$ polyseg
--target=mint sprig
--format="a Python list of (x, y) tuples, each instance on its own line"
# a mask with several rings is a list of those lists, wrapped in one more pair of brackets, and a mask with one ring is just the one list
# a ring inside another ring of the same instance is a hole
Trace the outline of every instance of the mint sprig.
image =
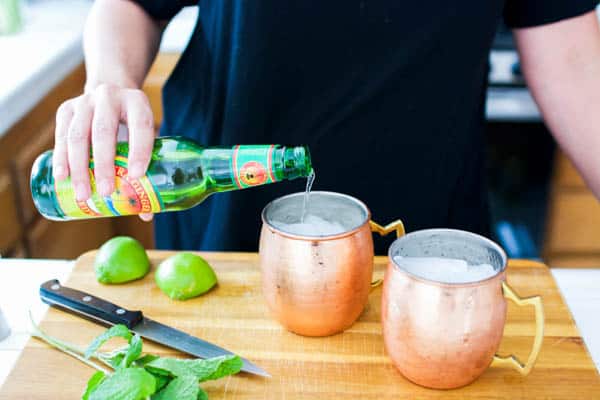
[(179, 377), (190, 376), (196, 378), (199, 382), (218, 379), (225, 376), (237, 373), (242, 368), (242, 362), (239, 357), (231, 355), (232, 356), (224, 356), (207, 359), (195, 359), (191, 360), (170, 358), (159, 358), (147, 364), (146, 368), (150, 371), (163, 375), (169, 375), (173, 377)]
[(89, 397), (91, 394), (101, 382), (105, 379), (106, 375), (101, 371), (97, 371), (89, 380), (85, 391), (82, 397), (82, 400), (89, 400)]
[(85, 352), (85, 357), (90, 358), (102, 345), (108, 341), (113, 338), (119, 337), (123, 338), (129, 342), (132, 340), (133, 335), (125, 325), (115, 325), (94, 339)]
[[(131, 367), (129, 368), (122, 368), (117, 370), (112, 374), (103, 379), (97, 386), (92, 389), (89, 395), (89, 400), (138, 400), (145, 399), (152, 395), (156, 392), (156, 381), (153, 375), (149, 373), (143, 368)], [(177, 397), (171, 399), (175, 400)]]
[(152, 400), (165, 400), (169, 399), (188, 400), (197, 400), (201, 389), (200, 388), (196, 379), (192, 376), (183, 376), (172, 379), (166, 387), (158, 393), (152, 397)]
[[(143, 341), (139, 335), (132, 333), (125, 325), (115, 325), (94, 339), (86, 350), (48, 335), (37, 326), (32, 319), (33, 329), (32, 336), (37, 338), (66, 353), (97, 370), (88, 381), (82, 400), (201, 400), (208, 399), (207, 394), (200, 388), (199, 383), (238, 373), (242, 367), (242, 360), (237, 356), (231, 355), (206, 359), (185, 359), (165, 358), (150, 354), (142, 355)], [(121, 338), (127, 340), (127, 345), (109, 352), (100, 352), (101, 347), (112, 338)], [(112, 368), (113, 372), (103, 366)]]

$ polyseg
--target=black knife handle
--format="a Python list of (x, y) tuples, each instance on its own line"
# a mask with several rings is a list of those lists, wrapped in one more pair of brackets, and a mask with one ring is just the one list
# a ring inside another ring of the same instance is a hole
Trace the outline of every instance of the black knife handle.
[(107, 301), (83, 292), (70, 288), (61, 285), (59, 281), (55, 279), (43, 283), (40, 287), (40, 298), (47, 304), (61, 308), (105, 323), (114, 324), (123, 324), (131, 329), (143, 319), (143, 315), (141, 311), (130, 311), (116, 305)]

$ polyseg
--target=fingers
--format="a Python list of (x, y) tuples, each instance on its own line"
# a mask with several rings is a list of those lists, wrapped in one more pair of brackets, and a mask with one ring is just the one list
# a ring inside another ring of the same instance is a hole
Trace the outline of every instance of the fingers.
[(65, 101), (59, 108), (56, 115), (55, 140), (55, 144), (53, 154), (53, 176), (55, 180), (65, 180), (69, 175), (67, 152), (67, 139), (68, 131), (73, 115), (72, 101)]
[(90, 157), (89, 150), (89, 145), (91, 124), (93, 113), (89, 98), (84, 95), (74, 100), (73, 111), (73, 116), (67, 134), (67, 155), (71, 180), (77, 201), (85, 201), (90, 197), (91, 193), (89, 177), (89, 161)]
[[(115, 171), (114, 162), (118, 129), (121, 119), (125, 119), (129, 129), (129, 175), (133, 178), (139, 178), (145, 175), (152, 153), (155, 135), (153, 117), (149, 102), (145, 94), (139, 90), (118, 88), (107, 85), (101, 85), (92, 92), (63, 103), (57, 112), (55, 138), (55, 149), (53, 159), (53, 173), (56, 180), (65, 179), (70, 175), (77, 201), (86, 201), (91, 195), (89, 165), (91, 140), (94, 160), (94, 172), (98, 194), (108, 197), (115, 189)], [(152, 214), (146, 214), (141, 218), (149, 222), (152, 218)]]
[(115, 169), (114, 164), (116, 148), (117, 133), (119, 124), (120, 110), (119, 99), (108, 86), (97, 87), (94, 102), (94, 108), (91, 132), (92, 140), (92, 153), (94, 161), (94, 174), (98, 193), (102, 196), (108, 196), (114, 191), (115, 185)]
[(127, 118), (129, 133), (128, 175), (134, 178), (139, 178), (145, 175), (148, 165), (150, 161), (155, 137), (153, 115), (147, 97), (142, 91), (136, 90), (129, 90), (125, 93), (122, 105), (123, 111)]

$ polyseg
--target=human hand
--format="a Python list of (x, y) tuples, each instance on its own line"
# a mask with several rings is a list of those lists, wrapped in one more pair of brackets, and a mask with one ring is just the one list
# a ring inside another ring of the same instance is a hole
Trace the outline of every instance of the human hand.
[[(129, 133), (128, 175), (132, 178), (139, 178), (145, 175), (151, 157), (155, 135), (153, 114), (147, 97), (143, 91), (106, 84), (102, 84), (80, 96), (66, 101), (59, 107), (56, 117), (55, 143), (53, 159), (53, 175), (56, 180), (63, 180), (70, 176), (77, 201), (86, 201), (91, 195), (89, 172), (90, 143), (94, 160), (94, 172), (97, 192), (102, 196), (110, 196), (115, 189), (115, 169), (114, 164), (119, 123), (126, 123)], [(152, 219), (152, 214), (139, 215), (144, 220), (148, 221)]]

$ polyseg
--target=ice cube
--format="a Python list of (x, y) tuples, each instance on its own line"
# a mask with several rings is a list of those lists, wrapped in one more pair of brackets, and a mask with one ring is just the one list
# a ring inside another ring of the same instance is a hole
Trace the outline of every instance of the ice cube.
[(303, 222), (291, 223), (279, 223), (278, 228), (284, 231), (294, 234), (306, 236), (330, 236), (339, 234), (347, 231), (341, 223), (334, 221), (330, 221), (312, 214), (307, 214)]
[(495, 275), (496, 271), (492, 265), (486, 264), (469, 265), (466, 260), (438, 257), (413, 257), (395, 256), (394, 260), (400, 268), (416, 276), (429, 280), (447, 283), (465, 283), (483, 280)]

